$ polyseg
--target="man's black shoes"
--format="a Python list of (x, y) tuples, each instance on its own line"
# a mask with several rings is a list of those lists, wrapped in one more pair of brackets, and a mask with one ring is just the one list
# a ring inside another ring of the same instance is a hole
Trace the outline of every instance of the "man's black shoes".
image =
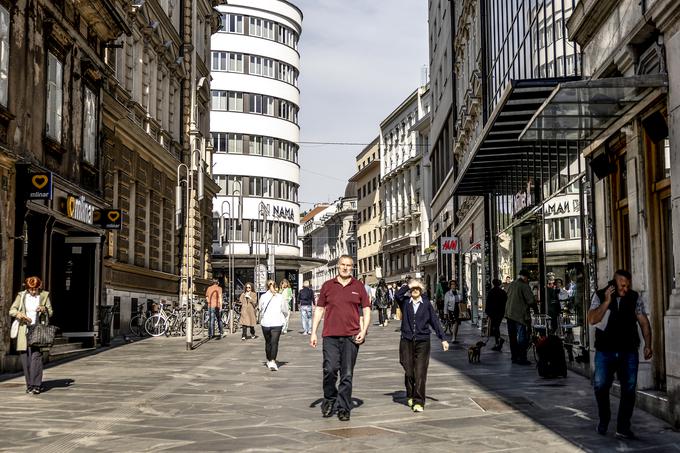
[(350, 419), (350, 412), (348, 411), (343, 410), (339, 410), (337, 414), (339, 420), (342, 421), (349, 421)]
[(607, 426), (600, 423), (600, 424), (597, 425), (597, 433), (604, 436), (607, 432)]
[(321, 409), (322, 415), (325, 418), (331, 417), (333, 412), (333, 404), (329, 401), (323, 401), (321, 405)]

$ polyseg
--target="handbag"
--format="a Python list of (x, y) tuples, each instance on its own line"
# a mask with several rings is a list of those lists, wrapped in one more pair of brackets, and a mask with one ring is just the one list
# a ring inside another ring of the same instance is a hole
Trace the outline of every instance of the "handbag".
[(15, 339), (18, 337), (18, 333), (20, 324), (19, 320), (15, 319), (12, 323), (11, 325), (10, 332), (10, 337), (11, 339)]
[(458, 302), (459, 314), (459, 320), (465, 321), (471, 319), (471, 316), (467, 306), (467, 302)]
[(27, 334), (27, 344), (36, 347), (51, 347), (54, 342), (54, 340), (56, 333), (57, 327), (49, 324), (49, 317), (45, 316), (45, 323), (39, 323), (29, 326)]

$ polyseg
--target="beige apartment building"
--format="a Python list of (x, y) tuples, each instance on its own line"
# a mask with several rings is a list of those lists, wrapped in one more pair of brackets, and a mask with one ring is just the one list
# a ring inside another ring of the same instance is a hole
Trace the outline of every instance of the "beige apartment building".
[(359, 277), (365, 277), (367, 283), (374, 286), (382, 276), (381, 250), (382, 246), (382, 234), (379, 223), (382, 206), (379, 189), (380, 183), (380, 160), (379, 137), (377, 137), (356, 157), (357, 171), (348, 181), (355, 183), (357, 188), (357, 272)]

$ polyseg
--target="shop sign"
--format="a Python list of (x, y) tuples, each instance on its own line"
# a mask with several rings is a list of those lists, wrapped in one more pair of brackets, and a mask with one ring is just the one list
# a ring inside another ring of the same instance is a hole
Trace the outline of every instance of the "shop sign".
[(267, 266), (263, 264), (259, 264), (255, 266), (254, 273), (255, 278), (254, 279), (255, 291), (259, 293), (267, 292), (266, 281), (267, 283)]
[(534, 190), (533, 182), (529, 181), (527, 184), (526, 189), (515, 194), (514, 199), (514, 215), (516, 216), (523, 211), (535, 204), (534, 194)]
[(285, 219), (293, 221), (295, 220), (294, 212), (292, 208), (288, 208), (279, 206), (273, 206), (272, 214), (274, 218)]
[(547, 218), (552, 217), (565, 216), (569, 216), (578, 215), (580, 212), (580, 204), (578, 198), (564, 200), (564, 199), (557, 200), (547, 203), (544, 208), (544, 216)]
[(460, 245), (458, 237), (441, 237), (441, 254), (454, 254), (460, 252)]
[(94, 213), (95, 209), (93, 205), (85, 201), (84, 196), (77, 197), (73, 195), (68, 195), (65, 201), (65, 214), (70, 218), (90, 225), (94, 225)]
[(51, 200), (53, 195), (53, 180), (51, 172), (43, 172), (39, 173), (32, 173), (28, 175), (30, 179), (29, 186), (28, 199)]
[(118, 209), (105, 209), (101, 210), (95, 210), (93, 214), (93, 222), (98, 225), (105, 229), (118, 230), (122, 229), (122, 211)]

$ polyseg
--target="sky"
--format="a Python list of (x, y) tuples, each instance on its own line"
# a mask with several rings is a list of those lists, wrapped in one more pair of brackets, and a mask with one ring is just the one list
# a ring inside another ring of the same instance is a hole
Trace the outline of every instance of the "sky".
[(356, 157), (365, 146), (352, 145), (308, 144), (303, 142), (334, 142), (367, 144), (379, 134), (379, 123), (421, 84), (423, 67), (428, 64), (427, 21), (427, 0), (291, 0), (304, 14), (300, 44), (301, 62), (299, 82), (301, 101), (299, 121), (301, 129), (300, 160), (301, 165), (299, 198), (302, 212), (309, 210), (314, 203), (333, 201), (343, 195), (348, 180), (356, 171)]

